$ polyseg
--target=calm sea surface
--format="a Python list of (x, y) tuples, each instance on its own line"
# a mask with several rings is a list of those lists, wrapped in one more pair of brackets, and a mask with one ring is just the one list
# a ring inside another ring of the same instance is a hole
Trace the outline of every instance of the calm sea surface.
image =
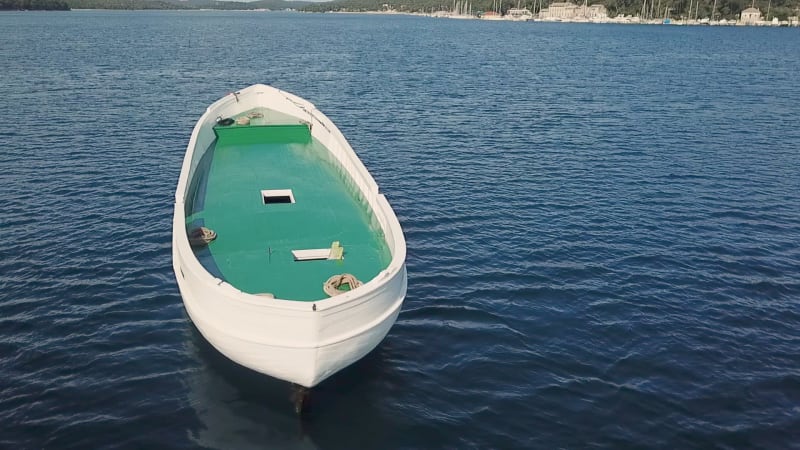
[[(1, 448), (455, 448), (790, 448), (800, 442), (800, 29), (724, 28), (498, 23), (407, 17), (226, 12), (75, 12), (65, 13), (0, 13), (0, 104), (5, 124), (0, 130), (0, 438)], [(171, 268), (171, 217), (175, 185), (192, 126), (208, 104), (234, 90), (261, 81), (310, 99), (342, 129), (395, 207), (408, 239), (409, 291), (397, 324), (375, 352), (313, 390), (310, 415), (301, 420), (293, 412), (288, 385), (231, 364), (204, 341), (185, 314)]]

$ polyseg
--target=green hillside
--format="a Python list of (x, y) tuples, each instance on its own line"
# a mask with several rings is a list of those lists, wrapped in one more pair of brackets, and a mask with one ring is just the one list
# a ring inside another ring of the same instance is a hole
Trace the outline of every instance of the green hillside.
[(311, 3), (306, 1), (262, 0), (247, 2), (204, 0), (74, 0), (0, 0), (0, 10), (58, 10), (81, 9), (139, 10), (181, 10), (204, 9), (231, 10), (263, 9), (274, 10), (299, 9)]
[(66, 1), (62, 0), (0, 0), (0, 11), (31, 10), (69, 10), (69, 6)]

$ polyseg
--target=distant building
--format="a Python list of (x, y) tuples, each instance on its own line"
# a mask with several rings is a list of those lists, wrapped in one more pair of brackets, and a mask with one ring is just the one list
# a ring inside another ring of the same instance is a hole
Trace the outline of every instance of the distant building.
[(608, 18), (607, 10), (605, 6), (601, 4), (595, 4), (588, 7), (585, 11), (585, 17), (591, 19), (604, 19)]
[(751, 7), (746, 9), (741, 13), (740, 18), (740, 23), (747, 25), (753, 25), (761, 21), (761, 13), (759, 9)]
[(550, 4), (548, 9), (541, 11), (543, 12), (547, 11), (546, 18), (550, 18), (569, 19), (573, 18), (577, 16), (577, 11), (578, 7), (576, 4), (569, 2), (559, 2)]
[(541, 10), (539, 14), (539, 19), (557, 19), (562, 20), (584, 19), (604, 19), (608, 17), (607, 11), (605, 6), (601, 4), (588, 6), (582, 5), (580, 6), (570, 2), (557, 2), (549, 5), (549, 7)]

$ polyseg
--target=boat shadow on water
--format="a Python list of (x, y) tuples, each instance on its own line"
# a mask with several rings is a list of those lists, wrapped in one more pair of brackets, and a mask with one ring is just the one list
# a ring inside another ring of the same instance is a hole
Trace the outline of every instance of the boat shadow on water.
[(304, 410), (300, 415), (295, 412), (294, 401), (298, 391), (292, 384), (259, 373), (233, 362), (208, 343), (195, 326), (191, 324), (187, 346), (199, 363), (198, 369), (187, 377), (190, 400), (202, 427), (189, 433), (189, 438), (200, 446), (210, 448), (285, 448), (310, 449), (322, 447), (338, 447), (353, 440), (352, 424), (379, 421), (385, 410), (379, 407), (381, 399), (377, 398), (380, 387), (391, 375), (391, 364), (387, 355), (391, 350), (391, 339), (387, 340), (363, 358), (309, 391)]

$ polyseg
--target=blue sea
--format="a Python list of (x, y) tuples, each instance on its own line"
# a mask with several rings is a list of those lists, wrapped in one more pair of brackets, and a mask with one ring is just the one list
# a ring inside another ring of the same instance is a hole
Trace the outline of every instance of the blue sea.
[[(0, 448), (438, 449), (727, 448), (780, 449), (800, 446), (800, 28), (688, 27), (480, 22), (398, 16), (245, 12), (139, 12), (73, 11), (0, 13), (0, 221)], [(185, 313), (171, 267), (171, 219), (175, 187), (191, 129), (210, 102), (253, 83), (268, 83), (312, 101), (341, 128), (394, 207), (408, 239), (408, 295), (397, 323), (375, 352), (313, 389), (306, 415), (295, 415), (289, 385), (233, 364), (203, 340)]]

